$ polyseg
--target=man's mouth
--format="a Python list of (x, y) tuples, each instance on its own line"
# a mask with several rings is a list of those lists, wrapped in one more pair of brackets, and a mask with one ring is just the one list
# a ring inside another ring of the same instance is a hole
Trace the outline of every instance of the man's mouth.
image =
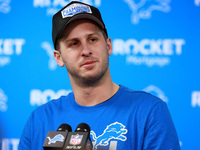
[(81, 67), (91, 67), (98, 61), (92, 60), (87, 60), (89, 61), (85, 61), (85, 62), (81, 64)]

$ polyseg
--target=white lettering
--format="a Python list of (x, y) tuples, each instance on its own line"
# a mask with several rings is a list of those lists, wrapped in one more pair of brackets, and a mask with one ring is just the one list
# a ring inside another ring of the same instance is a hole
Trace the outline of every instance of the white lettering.
[[(51, 16), (58, 12), (60, 9), (60, 7), (64, 7), (65, 6), (73, 0), (33, 0), (33, 6), (36, 7), (40, 7), (42, 8), (47, 7), (47, 11), (46, 12), (47, 16)], [(93, 6), (99, 7), (101, 4), (101, 0), (78, 0), (78, 1), (92, 5), (95, 5)]]
[(150, 45), (150, 41), (147, 39), (143, 39), (138, 46), (138, 51), (142, 52), (140, 53), (144, 55), (149, 55), (149, 49), (146, 48)]
[(54, 0), (53, 5), (54, 6), (59, 6), (59, 5), (63, 7), (69, 3), (69, 2), (64, 1), (66, 0)]
[(127, 56), (126, 59), (127, 64), (142, 65), (143, 65), (143, 64), (148, 66), (149, 67), (153, 67), (151, 66), (157, 65), (161, 67), (162, 67), (169, 64), (170, 63), (170, 59), (167, 57), (152, 57), (140, 56), (142, 57), (138, 56), (139, 57), (133, 56)]
[(101, 5), (101, 0), (95, 0), (94, 5), (98, 7), (99, 6)]
[[(63, 7), (65, 6), (73, 0), (64, 1), (66, 0), (53, 0), (51, 3), (51, 0), (34, 0), (33, 2), (33, 6), (36, 7), (48, 7), (52, 6), (55, 7), (59, 6)], [(101, 5), (101, 0), (82, 0), (83, 3), (86, 3), (91, 5), (95, 5), (97, 7)]]
[(0, 111), (4, 112), (7, 111), (8, 106), (7, 106), (6, 102), (7, 104), (8, 98), (7, 96), (2, 89), (0, 89)]
[(52, 15), (58, 12), (59, 10), (60, 9), (52, 8), (48, 8), (47, 11), (47, 15)]
[(122, 55), (126, 54), (127, 55), (131, 54), (138, 55), (136, 54), (149, 55), (162, 55), (167, 56), (176, 54), (179, 55), (182, 53), (182, 47), (185, 43), (186, 42), (182, 39), (174, 39), (176, 40), (168, 39), (163, 39), (165, 40), (157, 39), (159, 40), (151, 39), (153, 40), (148, 39), (144, 39), (140, 41), (138, 41), (134, 39), (130, 39), (126, 41), (124, 41), (121, 39), (115, 39), (113, 42), (113, 54), (115, 55), (119, 54)]
[(12, 139), (11, 138), (10, 143), (12, 146), (12, 150), (18, 150), (19, 140), (20, 139)]
[[(124, 46), (123, 46), (125, 49), (124, 48), (125, 54), (129, 54), (127, 55), (131, 54), (131, 50), (132, 50), (134, 54), (138, 53), (138, 49), (140, 49), (136, 46), (138, 46), (138, 42), (137, 41), (133, 39), (129, 39), (129, 40), (126, 41), (128, 42), (124, 42)], [(122, 50), (123, 52), (123, 49)]]
[(101, 0), (82, 0), (83, 3), (86, 3), (91, 5), (95, 5), (97, 7), (101, 5)]
[(0, 39), (0, 55), (13, 55), (15, 53), (16, 55), (20, 55), (22, 52), (22, 47), (25, 43), (25, 40), (23, 39), (4, 39), (6, 40)]
[(11, 0), (1, 0), (0, 3), (0, 12), (5, 13), (9, 13), (11, 9), (10, 4)]
[(192, 102), (191, 103), (192, 107), (199, 106), (200, 108), (200, 91), (196, 91), (192, 92)]
[(33, 3), (34, 7), (39, 7), (37, 6), (43, 7), (50, 6), (51, 5), (51, 1), (49, 0), (34, 0)]
[(10, 57), (0, 57), (0, 67), (5, 66), (5, 65), (10, 63), (11, 61)]
[(83, 3), (87, 3), (88, 4), (93, 5), (92, 0), (83, 0)]
[(196, 0), (194, 1), (196, 6), (200, 6), (200, 0)]
[(18, 150), (19, 140), (20, 139), (2, 139), (2, 148), (1, 146), (2, 150), (10, 150), (10, 149), (14, 150)]
[(181, 39), (178, 39), (174, 40), (174, 43), (176, 47), (175, 50), (176, 48), (176, 54), (179, 55), (182, 53), (182, 45), (186, 44), (185, 43), (185, 41)]
[(22, 52), (22, 45), (26, 44), (25, 43), (25, 40), (23, 39), (16, 39), (15, 41), (14, 39), (14, 44), (16, 47), (16, 55), (20, 55)]
[(9, 139), (2, 139), (2, 150), (10, 150), (10, 146), (9, 145), (10, 141), (9, 143)]
[(32, 106), (37, 105), (41, 105), (47, 102), (48, 101), (43, 101), (41, 97), (42, 93), (40, 90), (35, 90), (37, 89), (33, 90), (30, 92), (30, 103)]
[(172, 48), (173, 44), (173, 41), (169, 39), (165, 39), (167, 40), (163, 40), (162, 44), (163, 48), (163, 54), (166, 55), (173, 55), (173, 46)]
[(115, 55), (120, 54), (120, 55), (124, 55), (124, 47), (123, 46), (125, 45), (123, 40), (119, 39), (115, 39), (113, 42), (114, 48), (113, 54)]
[(14, 53), (13, 46), (13, 40), (11, 39), (6, 39), (5, 41), (4, 39), (3, 51), (5, 55), (12, 55)]
[(48, 89), (44, 91), (41, 96), (42, 101), (45, 102), (50, 101), (50, 100), (55, 98), (56, 95), (54, 91), (49, 89)]
[(161, 39), (155, 40), (153, 39), (152, 41), (151, 39), (150, 46), (152, 50), (151, 49), (151, 54), (154, 55), (156, 54), (161, 55), (162, 53), (161, 47), (162, 41)]
[(56, 99), (63, 95), (67, 95), (70, 91), (71, 93), (71, 90), (59, 90), (57, 93), (50, 89), (48, 89), (43, 92), (37, 89), (33, 89), (35, 90), (31, 90), (30, 95), (30, 103), (32, 106), (36, 105), (40, 105), (44, 104), (49, 101), (53, 99)]
[(81, 146), (66, 146), (65, 150), (66, 149), (71, 149), (69, 150), (74, 149), (81, 149), (83, 147)]

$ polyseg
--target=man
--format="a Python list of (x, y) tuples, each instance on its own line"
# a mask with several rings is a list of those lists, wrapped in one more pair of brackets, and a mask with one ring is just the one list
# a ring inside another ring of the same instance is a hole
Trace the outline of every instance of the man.
[(66, 96), (62, 96), (57, 100), (51, 101), (35, 110), (31, 115), (25, 126), (19, 145), (19, 150), (27, 149), (38, 150), (42, 150), (42, 146), (48, 131), (56, 131), (59, 126), (64, 123), (70, 124), (74, 131), (78, 124), (83, 122), (88, 124), (91, 129), (91, 137), (93, 144), (95, 150), (100, 150), (104, 149), (111, 150), (135, 150), (148, 149), (152, 150), (156, 149), (163, 150), (180, 150), (178, 138), (171, 118), (165, 102), (147, 93), (135, 91), (129, 89), (123, 86), (116, 85), (111, 78), (109, 66), (109, 57), (112, 53), (112, 44), (98, 9), (92, 6), (78, 2), (71, 2), (56, 14), (53, 16), (53, 32), (52, 32), (54, 47), (55, 47), (54, 56), (59, 66), (65, 66), (72, 86), (73, 92)]

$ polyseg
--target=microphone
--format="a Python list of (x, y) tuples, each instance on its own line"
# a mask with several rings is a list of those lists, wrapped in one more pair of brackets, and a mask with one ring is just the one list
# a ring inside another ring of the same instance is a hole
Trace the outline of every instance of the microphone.
[(92, 150), (93, 148), (92, 142), (90, 138), (90, 129), (89, 125), (86, 124), (86, 123), (82, 123), (78, 125), (75, 131), (76, 132), (69, 132), (68, 137), (67, 137), (65, 145), (63, 150)]
[(44, 142), (43, 147), (44, 150), (63, 150), (64, 145), (69, 131), (70, 133), (72, 130), (71, 126), (67, 124), (63, 124), (61, 125), (60, 125), (58, 129), (56, 130), (58, 131), (49, 131)]

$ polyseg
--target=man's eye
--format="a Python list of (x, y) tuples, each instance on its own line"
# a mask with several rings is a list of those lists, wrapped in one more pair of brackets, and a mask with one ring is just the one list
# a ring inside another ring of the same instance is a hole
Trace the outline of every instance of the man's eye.
[(72, 46), (74, 46), (78, 45), (78, 42), (73, 42), (69, 44), (70, 48)]
[(97, 39), (95, 38), (90, 38), (90, 41), (93, 42), (97, 41)]

